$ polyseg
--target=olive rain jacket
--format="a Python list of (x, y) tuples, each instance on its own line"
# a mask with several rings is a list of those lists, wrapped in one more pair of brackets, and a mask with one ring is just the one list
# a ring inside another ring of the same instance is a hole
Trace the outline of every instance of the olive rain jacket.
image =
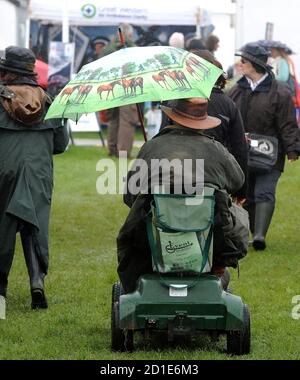
[[(172, 125), (165, 128), (156, 136), (142, 147), (137, 158), (143, 160), (147, 163), (147, 167), (151, 168), (151, 159), (169, 159), (167, 160), (180, 159), (181, 163), (185, 159), (192, 159), (195, 164), (195, 159), (204, 159), (204, 182), (222, 190), (224, 189), (230, 194), (237, 192), (242, 186), (244, 181), (244, 176), (240, 167), (234, 158), (223, 145), (208, 136), (203, 132), (187, 128), (177, 125)], [(130, 292), (135, 290), (137, 279), (143, 274), (152, 272), (151, 255), (146, 229), (146, 218), (150, 208), (150, 202), (152, 198), (150, 194), (142, 194), (134, 195), (130, 193), (130, 189), (127, 189), (127, 194), (124, 195), (124, 202), (131, 208), (128, 216), (123, 226), (120, 231), (117, 239), (118, 259), (118, 273), (125, 292)], [(127, 187), (130, 180), (136, 172), (130, 171), (127, 178)], [(146, 180), (150, 184), (150, 173), (146, 170), (144, 173), (145, 177), (149, 176)]]
[(228, 96), (234, 101), (240, 110), (243, 118), (245, 131), (278, 138), (278, 158), (274, 168), (283, 171), (285, 159), (285, 154), (292, 156), (300, 154), (300, 131), (297, 125), (294, 108), (291, 96), (285, 86), (274, 79), (269, 75), (265, 80), (256, 87), (253, 92), (246, 78), (244, 77), (238, 81), (236, 85), (228, 92)]
[[(48, 231), (53, 181), (53, 166), (52, 155), (64, 152), (68, 143), (68, 135), (66, 126), (62, 127), (59, 120), (42, 121), (49, 106), (49, 99), (42, 89), (28, 79), (28, 83), (16, 82), (7, 86), (1, 86), (0, 105), (0, 230), (0, 257), (1, 271), (6, 271), (4, 253), (14, 249), (14, 247), (7, 247), (8, 241), (13, 242), (12, 235), (16, 233), (15, 228), (8, 228), (13, 218), (21, 224), (25, 222), (33, 226), (37, 234), (37, 240), (45, 269), (48, 267)], [(6, 97), (7, 92), (13, 91), (17, 96), (19, 106)]]

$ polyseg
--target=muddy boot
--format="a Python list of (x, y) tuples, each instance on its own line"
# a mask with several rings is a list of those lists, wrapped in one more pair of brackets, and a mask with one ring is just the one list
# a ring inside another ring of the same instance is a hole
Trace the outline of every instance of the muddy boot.
[(44, 281), (45, 273), (42, 268), (41, 261), (39, 257), (39, 249), (38, 245), (34, 243), (33, 232), (26, 228), (23, 228), (20, 232), (24, 255), (27, 268), (30, 280), (31, 298), (32, 298), (31, 309), (46, 309), (48, 306), (47, 301), (45, 296), (44, 285)]
[(253, 246), (255, 250), (263, 250), (266, 248), (266, 244), (265, 240), (268, 229), (274, 212), (275, 204), (270, 202), (262, 202), (256, 203), (255, 214), (255, 221), (253, 241)]

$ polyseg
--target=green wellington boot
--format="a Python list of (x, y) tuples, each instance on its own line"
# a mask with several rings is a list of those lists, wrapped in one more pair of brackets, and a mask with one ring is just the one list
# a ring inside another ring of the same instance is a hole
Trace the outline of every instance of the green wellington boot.
[(274, 212), (275, 204), (270, 202), (262, 202), (256, 203), (255, 212), (255, 220), (254, 229), (253, 242), (253, 246), (255, 250), (264, 250), (266, 247), (266, 243), (265, 238)]
[(27, 232), (29, 231), (25, 229), (20, 231), (21, 233), (21, 238), (25, 260), (30, 280), (31, 295), (32, 301), (31, 305), (31, 309), (46, 309), (48, 306), (47, 301), (45, 296), (44, 285), (44, 280), (45, 274), (42, 269), (38, 255), (37, 248), (34, 243), (33, 235)]

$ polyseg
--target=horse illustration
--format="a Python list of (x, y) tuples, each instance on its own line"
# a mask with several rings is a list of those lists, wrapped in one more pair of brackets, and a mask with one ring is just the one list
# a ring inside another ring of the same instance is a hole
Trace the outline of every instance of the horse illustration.
[(141, 77), (135, 77), (137, 78), (133, 78), (133, 81), (132, 90), (135, 96), (136, 94), (137, 87), (139, 87), (141, 91), (141, 96), (143, 93), (143, 78)]
[[(124, 95), (127, 96), (132, 94), (133, 80), (131, 79), (122, 79), (121, 82), (122, 85), (124, 90)], [(130, 94), (129, 92), (130, 89)]]
[(203, 71), (204, 75), (204, 79), (209, 75), (210, 71), (210, 70), (205, 64), (201, 62), (197, 59), (194, 57), (190, 57), (186, 59), (186, 64), (190, 66), (195, 66), (199, 68)]
[(77, 85), (72, 87), (67, 87), (64, 89), (63, 90), (59, 96), (60, 96), (59, 103), (66, 102), (67, 102), (70, 96), (77, 90), (81, 87), (81, 85)]
[(167, 70), (166, 73), (176, 84), (179, 87), (187, 87), (186, 84), (187, 82), (188, 87), (192, 88), (183, 71), (179, 70), (172, 70), (174, 71)]
[[(162, 71), (157, 74), (152, 75), (153, 80), (157, 83), (158, 83), (161, 88), (172, 89), (172, 88), (168, 82), (167, 81), (165, 77), (165, 75), (167, 75), (166, 71)], [(163, 83), (165, 86), (165, 87), (161, 84)]]
[(200, 79), (201, 81), (205, 78), (202, 76), (194, 70), (194, 68), (187, 63), (186, 65), (186, 69), (189, 74), (197, 79)]
[(78, 93), (74, 101), (76, 103), (83, 103), (91, 90), (92, 90), (93, 86), (91, 85), (81, 85), (78, 91)]
[(116, 84), (122, 85), (121, 81), (119, 80), (115, 81), (113, 81), (113, 82), (101, 85), (97, 88), (97, 93), (99, 94), (101, 101), (102, 99), (102, 92), (107, 92), (106, 101), (108, 98), (110, 93), (112, 93), (113, 98), (115, 98), (114, 93), (114, 88)]

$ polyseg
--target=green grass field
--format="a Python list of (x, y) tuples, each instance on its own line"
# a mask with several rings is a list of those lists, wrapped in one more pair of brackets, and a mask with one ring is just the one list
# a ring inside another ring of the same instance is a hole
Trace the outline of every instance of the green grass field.
[[(107, 155), (102, 148), (72, 147), (63, 155), (55, 157), (55, 180), (51, 224), (51, 249), (49, 273), (45, 280), (49, 306), (48, 310), (30, 311), (30, 296), (28, 278), (19, 240), (12, 270), (10, 275), (6, 320), (0, 320), (0, 359), (149, 359), (217, 359), (226, 360), (230, 358), (224, 353), (225, 339), (216, 345), (200, 339), (199, 346), (155, 349), (151, 347), (146, 349), (140, 344), (134, 353), (111, 353), (110, 348), (110, 323), (111, 285), (117, 280), (116, 267), (116, 237), (128, 211), (122, 203), (121, 196), (101, 196), (96, 193), (96, 162)], [(292, 320), (292, 298), (300, 293), (300, 230), (300, 209), (299, 202), (300, 176), (300, 161), (294, 164), (288, 164), (278, 186), (277, 206), (268, 238), (268, 249), (262, 254), (251, 250), (241, 264), (239, 280), (236, 271), (232, 270), (232, 289), (250, 306), (252, 323), (252, 353), (243, 359), (299, 359), (300, 339), (300, 320)]]

